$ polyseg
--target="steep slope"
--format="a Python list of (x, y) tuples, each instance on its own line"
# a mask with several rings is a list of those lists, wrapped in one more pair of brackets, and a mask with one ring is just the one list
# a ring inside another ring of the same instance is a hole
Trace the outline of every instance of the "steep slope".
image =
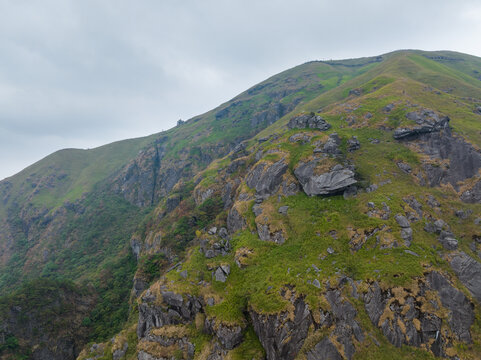
[[(124, 327), (111, 341), (86, 346), (78, 359), (370, 359), (444, 358), (476, 359), (481, 350), (481, 176), (481, 79), (481, 59), (453, 52), (400, 51), (377, 57), (330, 62), (310, 62), (270, 78), (214, 110), (152, 137), (114, 144), (85, 153), (81, 151), (59, 153), (1, 184), (4, 201), (0, 244), (4, 261), (3, 287), (41, 273), (43, 277), (74, 279), (79, 287), (86, 283), (94, 286), (78, 298), (95, 299), (79, 331), (91, 330), (90, 340), (103, 341)], [(23, 348), (13, 345), (19, 332), (3, 322), (3, 357), (39, 346), (19, 340)], [(54, 349), (54, 338), (43, 341), (43, 348)], [(126, 298), (133, 278), (131, 301)], [(59, 168), (53, 168), (64, 160), (69, 163)], [(18, 306), (12, 299), (6, 309)]]
[[(184, 258), (170, 260), (175, 266), (161, 272), (161, 278), (142, 293), (143, 286), (138, 285), (138, 323), (134, 306), (132, 323), (98, 354), (115, 354), (113, 358), (164, 359), (184, 358), (205, 359), (395, 359), (444, 357), (476, 360), (481, 350), (480, 313), (481, 257), (480, 235), (481, 213), (477, 188), (480, 179), (481, 155), (479, 151), (481, 82), (475, 77), (480, 61), (461, 54), (406, 51), (384, 55), (384, 60), (353, 79), (300, 105), (223, 158), (215, 161), (191, 181), (178, 186), (168, 199), (161, 200), (155, 212), (159, 216), (132, 238), (139, 255), (161, 253), (166, 257), (180, 240), (190, 245)], [(137, 284), (145, 283), (142, 271), (136, 272)], [(86, 349), (80, 359), (93, 355)]]
[[(131, 253), (129, 243), (133, 232), (142, 233), (155, 216), (155, 205), (170, 194), (176, 185), (186, 182), (215, 159), (225, 155), (243, 140), (249, 138), (277, 120), (296, 106), (364, 71), (374, 64), (375, 59), (363, 59), (357, 67), (338, 68), (322, 63), (309, 63), (276, 75), (208, 113), (179, 124), (176, 128), (144, 138), (121, 141), (91, 150), (68, 149), (57, 152), (0, 183), (0, 293), (5, 294), (21, 287), (23, 282), (36, 277), (75, 280), (79, 287), (87, 283), (94, 289), (96, 301), (85, 320), (92, 340), (102, 340), (118, 331), (127, 318), (128, 299), (136, 264), (135, 254)], [(151, 258), (139, 258), (139, 265), (147, 280), (159, 274), (156, 265), (167, 263), (185, 248), (185, 243), (178, 241), (166, 260), (155, 256)], [(4, 325), (0, 338), (19, 333)], [(54, 343), (42, 340), (43, 347), (55, 347)], [(39, 346), (19, 339), (19, 343), (31, 347)], [(170, 198), (169, 206), (175, 206), (178, 197)], [(70, 352), (74, 356), (78, 351), (78, 347)]]

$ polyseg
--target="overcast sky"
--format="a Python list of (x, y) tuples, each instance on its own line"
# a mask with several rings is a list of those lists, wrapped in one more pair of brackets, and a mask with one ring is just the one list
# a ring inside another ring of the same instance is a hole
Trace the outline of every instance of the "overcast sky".
[(197, 0), (0, 0), (0, 179), (11, 175), (56, 150), (67, 147), (90, 148), (121, 139), (146, 135), (173, 127), (179, 118), (186, 119), (209, 110), (268, 77), (288, 68), (310, 60), (348, 58), (377, 55), (398, 49), (455, 50), (481, 56), (481, 1), (455, 0), (395, 0)]

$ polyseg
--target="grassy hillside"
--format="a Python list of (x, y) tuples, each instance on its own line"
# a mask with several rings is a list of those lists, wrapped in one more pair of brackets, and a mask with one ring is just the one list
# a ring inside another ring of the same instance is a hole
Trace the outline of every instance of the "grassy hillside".
[[(471, 360), (481, 351), (481, 313), (474, 295), (458, 280), (449, 260), (461, 251), (479, 261), (475, 240), (480, 231), (475, 220), (481, 216), (481, 205), (460, 202), (460, 193), (477, 182), (477, 174), (456, 184), (426, 185), (427, 168), (449, 172), (449, 160), (435, 158), (424, 152), (422, 141), (403, 142), (393, 139), (393, 130), (417, 126), (406, 114), (427, 109), (449, 118), (453, 135), (475, 153), (481, 146), (481, 116), (474, 111), (481, 103), (481, 59), (460, 53), (405, 50), (370, 58), (307, 63), (271, 77), (215, 109), (164, 132), (147, 137), (118, 142), (90, 150), (61, 150), (0, 183), (0, 283), (0, 290), (18, 288), (23, 281), (39, 277), (60, 281), (74, 280), (78, 286), (91, 286), (96, 300), (83, 324), (90, 331), (90, 341), (104, 341), (123, 328), (114, 341), (103, 344), (93, 355), (86, 347), (80, 358), (108, 358), (127, 343), (126, 358), (137, 358), (139, 352), (188, 358), (178, 344), (194, 343), (194, 358), (206, 358), (221, 341), (226, 358), (234, 359), (271, 357), (254, 317), (296, 317), (294, 301), (306, 302), (313, 320), (295, 356), (305, 360), (321, 339), (328, 339), (345, 359), (349, 346), (336, 340), (339, 323), (329, 292), (337, 290), (357, 315), (346, 327), (352, 329), (354, 320), (362, 329), (366, 340), (354, 339), (355, 359), (381, 358), (434, 358), (433, 343), (398, 348), (371, 319), (363, 300), (375, 283), (402, 304), (415, 295), (420, 316), (439, 318), (444, 330), (442, 352)], [(161, 295), (165, 290), (200, 300), (203, 309), (191, 319), (171, 328), (156, 327), (148, 337), (135, 334), (137, 320), (148, 301), (129, 294), (135, 272), (136, 295), (153, 296), (161, 314), (163, 307), (176, 308)], [(317, 159), (317, 176), (337, 165), (354, 169), (358, 190), (357, 195), (307, 196), (297, 179), (296, 168)], [(430, 286), (427, 277), (433, 271), (444, 275), (474, 306), (471, 342), (465, 342), (452, 332), (448, 309), (433, 290), (419, 290)], [(262, 199), (251, 184), (255, 167), (263, 166), (264, 171), (279, 163), (287, 164), (280, 188)], [(213, 225), (219, 230), (235, 220), (241, 225), (229, 234), (229, 245), (223, 256), (206, 257), (202, 248), (219, 240), (219, 235), (208, 233)], [(458, 242), (457, 251), (448, 251), (439, 243), (439, 235), (423, 230), (428, 222), (443, 219)], [(329, 130), (288, 128), (289, 121), (300, 114), (318, 115), (330, 124)], [(227, 349), (216, 331), (221, 327), (240, 327), (243, 341)], [(403, 245), (403, 230), (393, 215), (411, 215), (412, 245)], [(323, 153), (322, 148), (336, 132), (340, 139), (337, 155)], [(283, 236), (282, 244), (261, 238), (262, 231)], [(228, 265), (226, 282), (216, 281), (216, 272)], [(412, 323), (391, 324), (392, 328), (421, 327), (421, 320)], [(318, 319), (329, 313), (331, 325), (322, 325)], [(155, 336), (166, 336), (172, 344), (163, 346)], [(360, 149), (349, 149), (353, 136), (360, 142)], [(394, 321), (397, 315), (386, 310), (382, 317)], [(293, 194), (284, 189), (290, 183), (296, 189)], [(410, 168), (408, 173), (399, 168), (401, 163)], [(438, 301), (434, 311), (428, 302)], [(285, 338), (282, 346), (290, 345), (290, 338)], [(353, 296), (353, 286), (360, 295)]]

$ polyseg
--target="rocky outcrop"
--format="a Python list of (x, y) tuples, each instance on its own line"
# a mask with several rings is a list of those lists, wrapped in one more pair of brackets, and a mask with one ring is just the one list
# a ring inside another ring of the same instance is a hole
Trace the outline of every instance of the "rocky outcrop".
[(228, 231), (232, 234), (239, 230), (245, 228), (246, 224), (246, 222), (244, 218), (239, 213), (235, 207), (232, 207), (228, 214), (227, 221), (227, 227)]
[(307, 360), (343, 360), (342, 356), (339, 352), (337, 348), (329, 338), (325, 337), (319, 342), (310, 350), (307, 353)]
[(307, 304), (301, 298), (293, 301), (294, 311), (292, 318), (288, 312), (272, 315), (266, 315), (259, 313), (252, 309), (249, 312), (254, 329), (260, 341), (266, 352), (266, 356), (268, 360), (290, 360), (294, 359), (301, 348), (307, 335), (309, 328), (312, 323), (312, 317)]
[(114, 191), (121, 194), (130, 202), (140, 207), (152, 205), (154, 199), (155, 189), (160, 163), (164, 153), (162, 144), (166, 139), (157, 140), (157, 143), (140, 152), (138, 156), (127, 165), (124, 168), (114, 181)]
[(273, 164), (261, 163), (255, 166), (248, 174), (246, 178), (246, 184), (251, 188), (255, 188), (257, 197), (266, 198), (277, 192), (282, 181), (282, 176), (287, 171), (288, 167), (283, 158), (282, 159)]
[[(338, 155), (342, 154), (342, 153), (339, 148), (341, 141), (337, 133), (334, 133), (330, 134), (328, 139), (320, 151), (321, 152), (332, 155)], [(313, 151), (316, 152), (316, 150)]]
[(354, 172), (351, 170), (339, 165), (334, 166), (330, 171), (323, 173), (319, 175), (315, 175), (315, 170), (318, 160), (314, 160), (306, 163), (301, 162), (294, 172), (295, 175), (302, 186), (305, 193), (310, 196), (321, 195), (330, 195), (340, 193), (352, 185), (357, 183)]
[[(357, 312), (351, 303), (345, 300), (342, 296), (340, 290), (336, 289), (327, 291), (326, 296), (332, 311), (325, 313), (321, 312), (321, 327), (335, 325), (331, 335), (338, 343), (342, 345), (344, 357), (351, 360), (355, 352), (354, 339), (359, 342), (364, 341), (364, 333), (356, 320)], [(321, 349), (326, 348), (328, 352), (333, 353), (333, 359), (341, 355), (338, 351), (334, 352), (334, 350), (330, 345), (330, 341), (326, 342), (327, 337), (320, 341), (312, 350), (307, 353), (308, 358), (315, 359), (314, 354), (318, 354)]]
[(321, 116), (311, 113), (309, 114), (302, 114), (291, 118), (287, 125), (288, 129), (305, 129), (303, 128), (318, 129), (324, 131), (330, 129), (331, 125), (326, 122)]
[(411, 139), (416, 137), (420, 135), (439, 131), (443, 129), (449, 129), (449, 123), (450, 119), (446, 116), (441, 118), (435, 112), (431, 110), (425, 109), (426, 110), (411, 112), (405, 115), (410, 120), (415, 121), (417, 125), (413, 127), (409, 128), (404, 127), (396, 129), (393, 134), (393, 137), (398, 140), (407, 139)]
[(440, 233), (439, 240), (445, 249), (450, 250), (456, 250), (458, 247), (458, 241), (455, 237), (453, 233), (449, 231), (441, 231)]
[(452, 268), (458, 277), (461, 281), (472, 294), (477, 301), (481, 303), (481, 264), (467, 254), (463, 252), (459, 252), (450, 258), (450, 264)]
[[(418, 144), (422, 152), (428, 155), (435, 160), (449, 160), (449, 166), (426, 164), (424, 167), (430, 186), (437, 186), (444, 183), (449, 183), (456, 188), (458, 187), (457, 183), (477, 175), (478, 171), (481, 167), (481, 155), (468, 143), (461, 138), (454, 136), (448, 131), (441, 133), (433, 133), (420, 137)], [(470, 196), (463, 194), (462, 199), (469, 201)]]
[[(473, 306), (461, 291), (455, 289), (440, 273), (432, 272), (427, 275), (426, 282), (419, 282), (418, 288), (413, 290), (400, 288), (382, 290), (376, 282), (372, 283), (364, 297), (365, 307), (369, 317), (374, 325), (379, 327), (388, 340), (394, 345), (398, 347), (404, 344), (418, 347), (425, 346), (437, 356), (446, 356), (446, 350), (451, 346), (454, 339), (467, 343), (471, 342), (470, 328), (474, 320)], [(442, 331), (443, 316), (435, 302), (431, 301), (429, 291), (436, 291), (441, 301), (441, 305), (447, 309), (449, 313), (447, 320), (456, 338), (451, 338), (448, 332)]]
[(139, 305), (139, 317), (137, 331), (138, 338), (144, 338), (149, 334), (151, 329), (161, 327), (165, 325), (175, 325), (192, 321), (197, 313), (203, 309), (202, 299), (189, 295), (184, 296), (165, 290), (161, 291), (162, 301), (160, 305), (156, 296), (147, 290), (146, 294), (142, 297), (142, 301)]
[(427, 277), (428, 282), (431, 288), (436, 291), (439, 295), (442, 305), (450, 311), (450, 315), (448, 318), (449, 325), (459, 340), (468, 343), (472, 341), (471, 339), (470, 328), (474, 321), (474, 306), (466, 297), (462, 292), (452, 286), (447, 279), (437, 272), (430, 272)]
[(228, 326), (215, 320), (215, 319), (206, 318), (204, 328), (208, 334), (215, 335), (221, 344), (224, 349), (230, 350), (236, 347), (242, 342), (243, 338), (243, 327), (236, 325), (232, 326)]
[[(454, 136), (451, 132), (449, 125), (449, 118), (439, 116), (431, 110), (425, 110), (409, 113), (405, 116), (419, 124), (412, 129), (406, 128), (396, 129), (394, 133), (394, 138), (405, 140), (414, 141), (420, 151), (439, 163), (436, 164), (426, 163), (423, 166), (429, 186), (438, 186), (442, 184), (449, 183), (457, 189), (459, 182), (477, 175), (478, 171), (481, 167), (481, 155), (472, 145), (468, 143), (460, 136)], [(481, 198), (481, 185), (477, 186), (475, 185), (472, 190), (467, 190), (462, 194), (461, 199), (466, 202), (478, 202)], [(404, 165), (400, 169), (408, 173), (412, 170)], [(449, 159), (448, 165), (442, 162)]]

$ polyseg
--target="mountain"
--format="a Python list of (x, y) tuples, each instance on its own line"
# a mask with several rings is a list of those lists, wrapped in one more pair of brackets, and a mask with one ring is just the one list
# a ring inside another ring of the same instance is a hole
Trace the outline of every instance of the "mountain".
[(369, 58), (309, 62), (272, 77), (209, 112), (178, 124), (175, 128), (143, 138), (126, 140), (89, 150), (66, 149), (55, 153), (0, 183), (0, 294), (0, 359), (270, 359), (336, 359), (479, 358), (481, 345), (481, 58), (448, 51), (432, 52), (405, 50)]

